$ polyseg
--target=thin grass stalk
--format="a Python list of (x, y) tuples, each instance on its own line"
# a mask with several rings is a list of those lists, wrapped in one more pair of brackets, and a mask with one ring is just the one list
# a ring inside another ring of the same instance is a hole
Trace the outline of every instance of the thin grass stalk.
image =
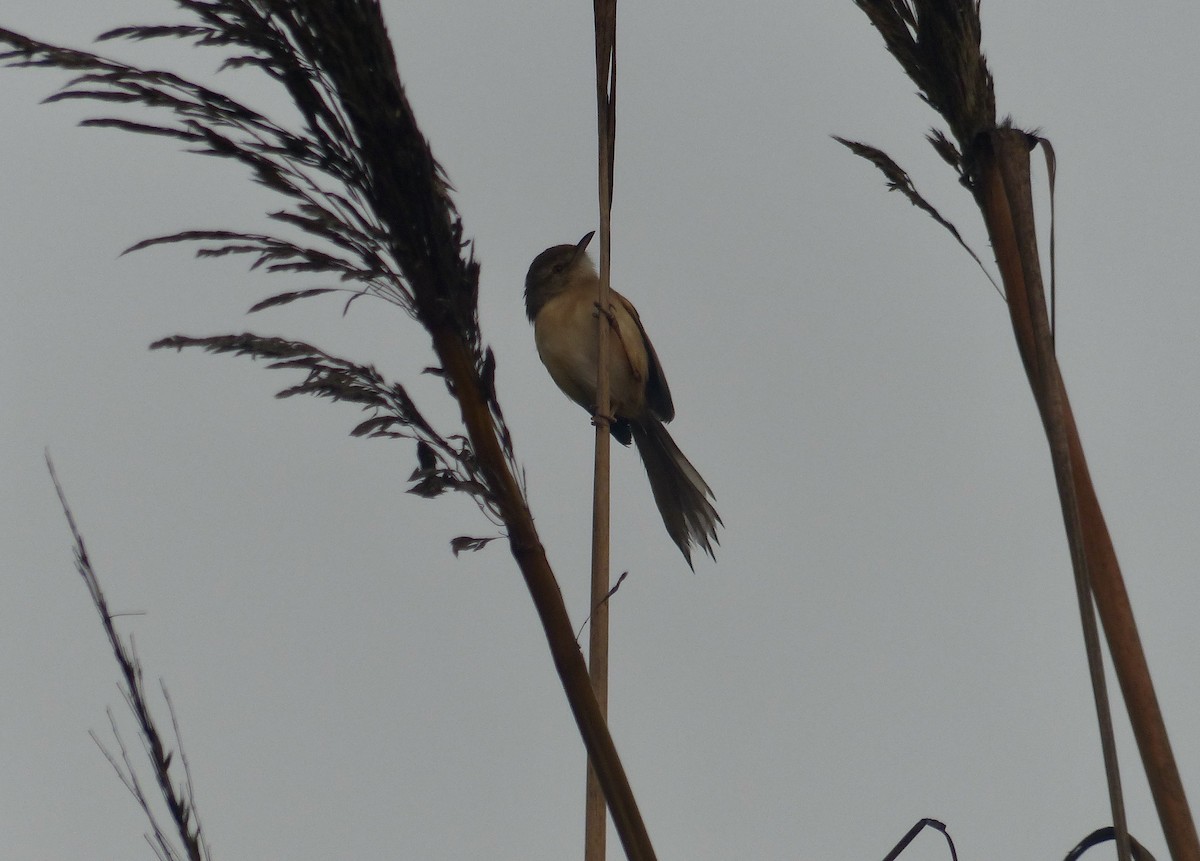
[[(120, 731), (113, 711), (108, 711), (109, 722), (120, 753), (119, 759), (93, 731), (91, 736), (146, 816), (153, 833), (144, 836), (158, 857), (168, 861), (211, 861), (211, 853), (196, 805), (191, 769), (184, 751), (177, 716), (164, 683), (160, 679), (160, 688), (167, 705), (175, 741), (172, 748), (169, 734), (163, 730), (151, 711), (142, 668), (132, 637), (123, 638), (116, 628), (115, 615), (111, 610), (48, 451), (46, 464), (73, 539), (76, 570), (85, 583), (122, 676), (121, 692), (137, 725), (143, 750), (161, 797), (168, 811), (169, 824), (156, 812)], [(177, 761), (183, 769), (183, 780), (172, 768)], [(173, 832), (179, 839), (182, 851), (169, 835)]]
[[(607, 717), (609, 669), (610, 502), (611, 400), (608, 357), (610, 352), (610, 321), (605, 312), (610, 306), (611, 220), (615, 135), (615, 42), (616, 0), (594, 0), (598, 153), (598, 183), (600, 226), (600, 256), (597, 323), (598, 329), (598, 353), (593, 499), (592, 561), (590, 595), (591, 617), (588, 654), (590, 679), (601, 711)], [(605, 799), (589, 759), (586, 779), (584, 861), (604, 861), (606, 853), (607, 817)]]

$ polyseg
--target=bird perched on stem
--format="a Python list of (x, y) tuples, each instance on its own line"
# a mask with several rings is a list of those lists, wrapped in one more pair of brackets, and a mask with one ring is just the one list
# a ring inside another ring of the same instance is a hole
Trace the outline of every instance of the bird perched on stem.
[[(663, 426), (674, 418), (673, 400), (660, 363), (633, 304), (614, 290), (607, 316), (615, 337), (609, 340), (609, 371), (612, 415), (610, 425), (612, 436), (625, 445), (635, 442), (643, 461), (657, 506), (668, 533), (691, 567), (691, 549), (693, 542), (712, 557), (717, 525), (723, 522), (710, 501), (712, 491)], [(589, 233), (574, 245), (559, 245), (546, 249), (533, 260), (525, 281), (526, 311), (534, 327), (537, 351), (553, 380), (568, 397), (595, 415), (596, 407), (598, 348), (598, 274), (585, 249), (595, 233)]]

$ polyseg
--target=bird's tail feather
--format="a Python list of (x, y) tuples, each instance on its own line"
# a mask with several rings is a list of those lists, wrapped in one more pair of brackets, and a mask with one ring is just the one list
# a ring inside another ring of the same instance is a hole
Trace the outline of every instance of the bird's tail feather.
[(713, 544), (718, 543), (715, 527), (723, 522), (709, 499), (715, 498), (706, 482), (677, 446), (662, 422), (651, 419), (644, 422), (631, 422), (633, 439), (643, 460), (654, 498), (668, 533), (692, 568), (691, 547), (693, 542), (714, 559)]

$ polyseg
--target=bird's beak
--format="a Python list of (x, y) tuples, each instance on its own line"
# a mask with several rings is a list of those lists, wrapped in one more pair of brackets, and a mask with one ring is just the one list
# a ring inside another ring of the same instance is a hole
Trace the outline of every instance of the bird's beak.
[(595, 231), (591, 231), (582, 237), (580, 241), (576, 244), (577, 253), (581, 253), (585, 250), (595, 234)]

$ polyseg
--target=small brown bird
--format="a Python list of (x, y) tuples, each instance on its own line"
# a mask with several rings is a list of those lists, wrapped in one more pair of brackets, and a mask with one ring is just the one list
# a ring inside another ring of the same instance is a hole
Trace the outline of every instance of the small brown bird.
[[(614, 338), (609, 338), (609, 371), (612, 413), (611, 435), (624, 445), (635, 442), (644, 463), (653, 495), (667, 531), (691, 567), (691, 548), (693, 541), (712, 558), (719, 515), (708, 499), (714, 495), (702, 477), (679, 449), (663, 424), (674, 419), (673, 401), (660, 362), (633, 305), (613, 289), (609, 314)], [(576, 245), (559, 245), (546, 249), (533, 260), (525, 281), (526, 312), (533, 325), (538, 353), (553, 380), (566, 395), (593, 414), (596, 410), (598, 338), (597, 324), (598, 274), (585, 249), (595, 233), (585, 235)]]

